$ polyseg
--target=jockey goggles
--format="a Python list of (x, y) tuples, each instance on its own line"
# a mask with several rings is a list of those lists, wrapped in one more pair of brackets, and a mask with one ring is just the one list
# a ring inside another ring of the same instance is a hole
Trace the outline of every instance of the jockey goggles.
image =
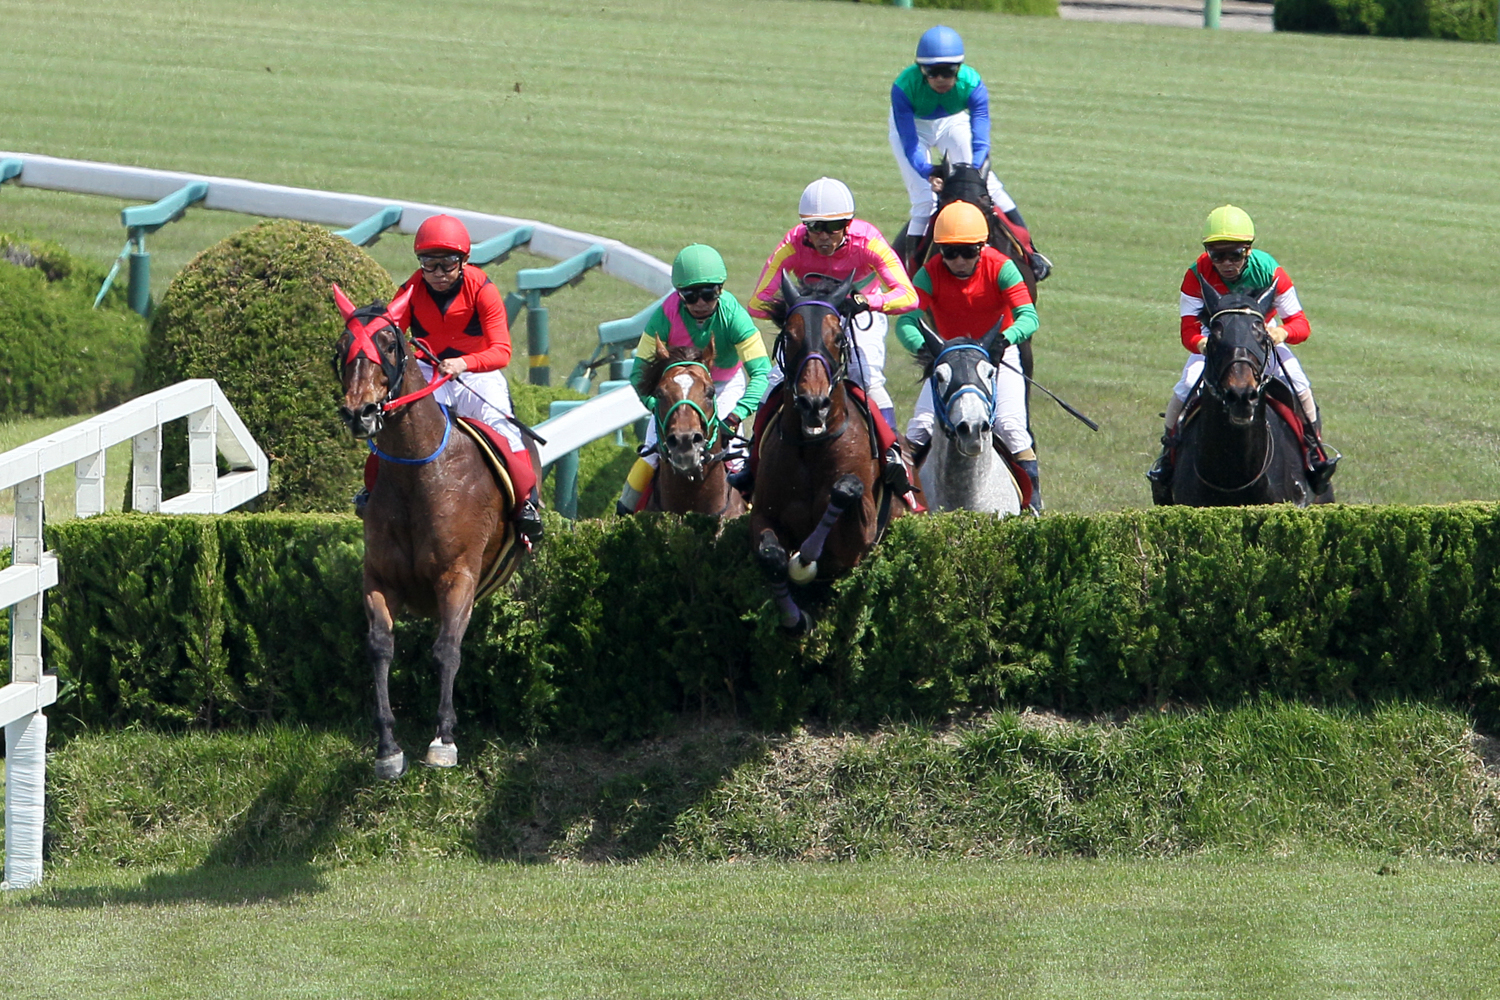
[(1234, 247), (1207, 249), (1210, 260), (1215, 263), (1228, 263), (1243, 260), (1249, 255), (1250, 248), (1246, 246), (1238, 246)]
[(421, 270), (426, 273), (446, 273), (452, 271), (462, 263), (462, 255), (451, 254), (453, 255), (425, 255), (418, 258)]
[(971, 260), (979, 256), (982, 250), (983, 244), (940, 244), (938, 248), (944, 260), (952, 260), (960, 258), (967, 260)]
[(824, 234), (833, 234), (847, 230), (852, 220), (846, 218), (831, 220), (811, 220), (804, 223), (808, 232)]
[(722, 285), (709, 285), (685, 288), (678, 291), (681, 301), (691, 306), (700, 302), (712, 302), (718, 299), (722, 290)]
[(949, 63), (922, 65), (921, 71), (927, 78), (949, 78), (956, 77), (958, 70), (958, 65)]

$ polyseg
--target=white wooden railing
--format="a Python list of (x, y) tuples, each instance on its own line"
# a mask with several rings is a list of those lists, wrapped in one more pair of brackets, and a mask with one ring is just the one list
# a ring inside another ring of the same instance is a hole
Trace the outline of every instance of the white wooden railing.
[[(106, 450), (115, 444), (133, 442), (133, 509), (161, 513), (221, 513), (266, 492), (268, 460), (213, 379), (194, 379), (165, 388), (0, 455), (0, 489), (14, 489), (15, 521), (11, 566), (0, 571), (0, 608), (12, 608), (10, 682), (0, 688), (0, 723), (6, 731), (5, 887), (18, 888), (34, 885), (41, 879), (45, 768), (46, 708), (57, 700), (57, 678), (43, 669), (41, 639), (44, 592), (59, 581), (56, 556), (44, 549), (45, 475), (70, 465), (74, 468), (76, 513), (85, 517), (104, 511)], [(161, 425), (187, 417), (189, 444), (189, 492), (163, 500), (160, 482)], [(222, 455), (232, 471), (220, 477), (215, 456)]]

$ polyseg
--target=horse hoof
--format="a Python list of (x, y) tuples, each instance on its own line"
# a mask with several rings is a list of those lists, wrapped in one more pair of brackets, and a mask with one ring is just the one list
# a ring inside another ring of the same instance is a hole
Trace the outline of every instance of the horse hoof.
[(458, 762), (458, 756), (456, 744), (444, 744), (440, 738), (435, 738), (429, 746), (424, 759), (424, 764), (429, 767), (448, 768), (456, 766)]
[(792, 554), (787, 563), (787, 575), (792, 582), (801, 585), (809, 584), (817, 577), (817, 560), (804, 564), (799, 553)]
[(400, 751), (387, 757), (377, 759), (375, 763), (375, 774), (378, 779), (387, 781), (396, 779), (402, 776), (407, 770), (407, 764), (404, 752)]
[(799, 609), (799, 616), (795, 623), (789, 624), (783, 623), (782, 627), (787, 634), (791, 636), (798, 636), (807, 634), (811, 631), (813, 623), (807, 612)]

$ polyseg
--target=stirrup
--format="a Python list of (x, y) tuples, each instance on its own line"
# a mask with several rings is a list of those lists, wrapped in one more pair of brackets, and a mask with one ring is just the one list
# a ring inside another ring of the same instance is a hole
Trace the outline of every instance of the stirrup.
[(537, 544), (542, 540), (544, 533), (544, 528), (540, 513), (535, 503), (528, 498), (520, 504), (513, 519), (518, 531), (526, 540), (529, 548)]
[(1052, 272), (1054, 266), (1050, 259), (1033, 247), (1029, 260), (1035, 280), (1038, 284), (1045, 280)]
[[(1308, 449), (1306, 460), (1307, 476), (1309, 487), (1315, 496), (1325, 492), (1342, 456), (1337, 450), (1319, 442), (1316, 446)], [(1326, 457), (1332, 451), (1332, 457)]]
[(881, 477), (885, 485), (898, 494), (904, 494), (911, 491), (912, 486), (898, 442), (886, 451), (882, 457), (882, 466)]

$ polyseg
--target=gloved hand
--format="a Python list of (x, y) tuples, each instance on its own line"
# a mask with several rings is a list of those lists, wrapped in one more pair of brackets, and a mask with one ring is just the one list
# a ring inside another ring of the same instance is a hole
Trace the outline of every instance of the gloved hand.
[(1205, 336), (1200, 336), (1196, 342), (1194, 348), (1195, 353), (1199, 354), (1203, 354), (1208, 338)]
[(731, 413), (720, 422), (733, 434), (736, 434), (742, 422), (742, 417), (736, 413)]
[(852, 317), (861, 313), (871, 311), (867, 300), (862, 293), (854, 292), (845, 299), (842, 311), (848, 316)]
[(1273, 343), (1279, 345), (1285, 342), (1288, 336), (1288, 332), (1284, 326), (1279, 323), (1267, 326), (1267, 331), (1270, 335)]

